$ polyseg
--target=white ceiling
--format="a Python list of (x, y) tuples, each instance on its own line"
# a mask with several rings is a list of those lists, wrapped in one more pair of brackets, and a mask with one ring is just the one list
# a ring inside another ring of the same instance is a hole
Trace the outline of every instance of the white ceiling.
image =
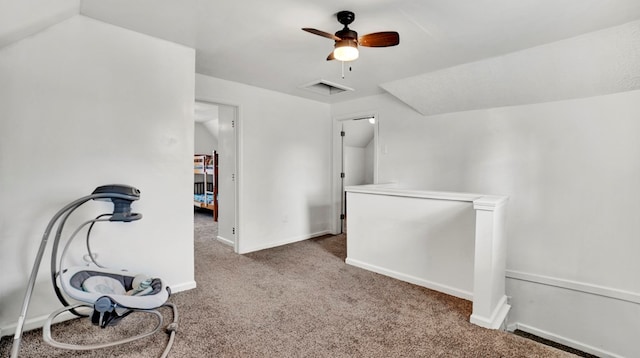
[[(83, 0), (79, 11), (83, 14), (109, 23), (196, 48), (196, 69), (198, 73), (331, 103), (383, 92), (379, 85), (384, 83), (556, 41), (635, 20), (640, 18), (640, 1), (636, 0), (327, 0), (320, 1), (300, 0), (178, 0)], [(347, 66), (345, 78), (341, 79), (341, 62), (324, 60), (334, 47), (331, 40), (303, 32), (301, 27), (310, 27), (332, 33), (342, 28), (334, 16), (340, 10), (353, 10), (357, 17), (350, 27), (361, 35), (372, 32), (393, 30), (400, 32), (400, 46), (388, 48), (361, 48), (360, 58)], [(299, 86), (322, 78), (356, 90), (328, 96), (302, 89)]]

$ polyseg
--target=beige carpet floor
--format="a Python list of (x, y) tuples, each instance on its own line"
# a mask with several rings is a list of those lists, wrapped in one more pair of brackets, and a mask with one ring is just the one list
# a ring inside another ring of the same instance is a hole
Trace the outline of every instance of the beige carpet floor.
[[(346, 245), (345, 236), (327, 236), (245, 255), (236, 255), (230, 247), (215, 240), (217, 228), (209, 213), (195, 212), (195, 256), (197, 289), (174, 294), (169, 300), (178, 306), (180, 326), (170, 357), (576, 357), (571, 354), (507, 332), (485, 329), (468, 323), (472, 306), (470, 302), (353, 267), (345, 265)], [(159, 357), (169, 337), (164, 333), (114, 348), (91, 351), (72, 352), (53, 348), (43, 343), (40, 329), (24, 333), (20, 357)], [(117, 326), (100, 329), (91, 325), (87, 318), (72, 320), (53, 326), (53, 333), (57, 340), (69, 342), (93, 342), (133, 333), (152, 323), (148, 318), (130, 315)], [(4, 337), (0, 342), (0, 357), (7, 357), (13, 337)], [(170, 321), (170, 309), (161, 309)]]

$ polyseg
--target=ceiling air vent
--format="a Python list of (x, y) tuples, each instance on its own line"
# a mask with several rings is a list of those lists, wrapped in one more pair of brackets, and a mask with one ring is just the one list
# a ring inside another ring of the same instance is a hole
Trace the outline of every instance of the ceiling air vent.
[(324, 80), (318, 80), (311, 82), (300, 87), (305, 89), (319, 94), (326, 95), (333, 95), (347, 91), (353, 91), (353, 89), (348, 87), (331, 82)]

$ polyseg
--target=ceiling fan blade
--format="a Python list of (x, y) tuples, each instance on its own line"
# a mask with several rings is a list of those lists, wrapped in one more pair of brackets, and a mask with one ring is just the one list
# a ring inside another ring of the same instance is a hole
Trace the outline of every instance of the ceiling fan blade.
[(303, 30), (310, 33), (324, 37), (335, 40), (336, 41), (340, 41), (341, 39), (333, 34), (328, 33), (323, 31), (311, 28), (302, 28), (302, 30)]
[(399, 36), (398, 32), (390, 31), (385, 32), (378, 32), (364, 35), (359, 38), (358, 43), (360, 46), (371, 47), (384, 47), (395, 46), (399, 44)]
[(334, 54), (333, 50), (328, 56), (326, 60), (328, 61), (333, 60), (335, 60)]

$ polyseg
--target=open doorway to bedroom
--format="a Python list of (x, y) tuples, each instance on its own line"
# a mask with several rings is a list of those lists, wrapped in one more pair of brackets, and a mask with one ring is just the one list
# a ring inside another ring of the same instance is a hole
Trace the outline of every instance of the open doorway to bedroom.
[(237, 182), (236, 178), (238, 110), (237, 106), (197, 100), (194, 106), (194, 230), (207, 230), (207, 235), (233, 247), (237, 252)]

